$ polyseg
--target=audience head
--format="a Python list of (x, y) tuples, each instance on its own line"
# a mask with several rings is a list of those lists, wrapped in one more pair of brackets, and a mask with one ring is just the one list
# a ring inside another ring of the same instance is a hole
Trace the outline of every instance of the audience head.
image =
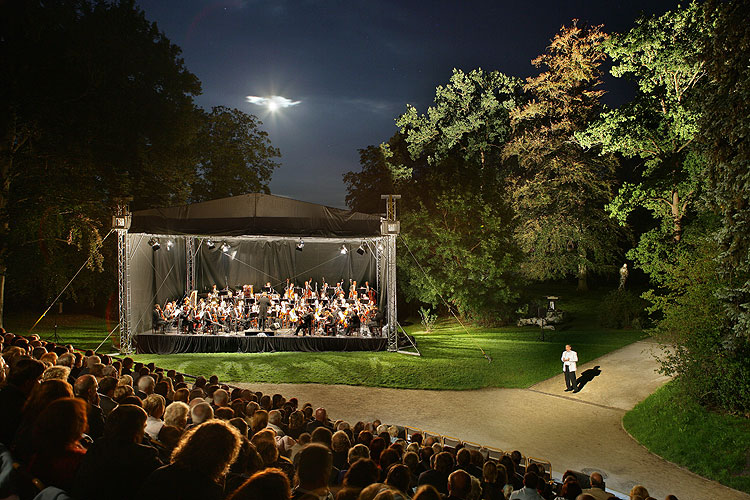
[(64, 398), (72, 398), (74, 394), (70, 384), (64, 381), (55, 379), (50, 379), (38, 384), (33, 388), (24, 405), (22, 412), (23, 418), (29, 422), (33, 421), (39, 416), (42, 411), (48, 407), (50, 403), (56, 400)]
[[(650, 496), (648, 490), (644, 486), (640, 485), (635, 485), (631, 490), (629, 494), (631, 500), (644, 500)], [(593, 473), (592, 475), (592, 486), (593, 484)]]
[(344, 479), (344, 485), (346, 486), (358, 488), (364, 488), (378, 481), (380, 477), (379, 470), (375, 462), (367, 458), (361, 458), (352, 464), (346, 473)]
[(144, 436), (147, 417), (146, 411), (138, 406), (127, 404), (122, 404), (114, 408), (108, 417), (105, 425), (104, 434), (105, 438), (114, 441), (130, 443), (140, 443)]
[(435, 462), (434, 469), (444, 474), (449, 474), (452, 470), (454, 466), (454, 460), (452, 455), (448, 452), (439, 452), (435, 458)]
[(144, 375), (139, 378), (137, 383), (138, 387), (138, 390), (142, 392), (148, 396), (154, 392), (155, 387), (156, 383), (153, 377), (149, 375)]
[(211, 405), (205, 402), (201, 402), (192, 407), (191, 413), (191, 420), (194, 425), (198, 425), (203, 423), (209, 420), (214, 418), (214, 413)]
[(389, 468), (387, 474), (385, 483), (399, 490), (401, 493), (406, 494), (410, 492), (409, 487), (411, 478), (411, 474), (407, 465), (397, 464)]
[(148, 416), (158, 419), (161, 419), (164, 414), (166, 406), (166, 402), (163, 396), (153, 393), (147, 396), (143, 401), (143, 410), (145, 410)]
[(332, 451), (340, 453), (344, 453), (348, 451), (351, 447), (351, 443), (347, 434), (343, 430), (339, 430), (332, 435), (331, 442), (331, 447)]
[(209, 420), (187, 431), (173, 451), (171, 462), (199, 476), (207, 477), (215, 481), (219, 480), (228, 470), (231, 464), (237, 457), (242, 440), (238, 431), (233, 427), (225, 422), (217, 420)]
[(327, 421), (327, 413), (325, 408), (320, 407), (315, 410), (315, 420), (319, 422), (326, 423)]
[(311, 439), (313, 443), (318, 443), (323, 445), (330, 450), (332, 442), (332, 434), (331, 430), (325, 427), (319, 427), (314, 429), (311, 435)]
[(74, 385), (74, 392), (76, 396), (87, 401), (92, 404), (98, 405), (98, 397), (97, 393), (98, 389), (98, 383), (96, 377), (90, 374), (82, 375), (77, 378)]
[(535, 473), (531, 472), (527, 472), (524, 476), (523, 481), (524, 486), (530, 489), (536, 489), (537, 487), (539, 478)]
[(54, 400), (39, 414), (34, 425), (32, 435), (33, 446), (36, 452), (61, 452), (76, 445), (87, 428), (87, 407), (85, 402), (78, 398), (68, 397)]
[(275, 432), (270, 429), (264, 429), (252, 436), (251, 441), (266, 466), (276, 463), (279, 456), (279, 449), (276, 443)]
[(299, 461), (296, 474), (301, 487), (305, 489), (312, 490), (326, 486), (332, 470), (332, 456), (330, 451), (327, 447), (315, 443), (311, 443), (303, 448), (299, 453)]
[(167, 406), (164, 415), (164, 419), (165, 425), (173, 426), (183, 431), (187, 425), (188, 417), (190, 413), (189, 406), (185, 403), (180, 401), (176, 401)]
[(450, 474), (448, 480), (448, 489), (450, 496), (462, 499), (466, 499), (471, 492), (471, 476), (463, 470), (459, 469)]
[(121, 404), (125, 399), (134, 395), (133, 388), (129, 385), (116, 385), (113, 395), (113, 398), (116, 402)]
[(434, 486), (425, 484), (419, 487), (416, 491), (415, 495), (413, 496), (413, 500), (442, 500), (442, 496)]
[(10, 366), (10, 371), (7, 377), (7, 383), (14, 385), (27, 394), (36, 386), (43, 373), (46, 368), (44, 364), (40, 361), (28, 358), (20, 358), (9, 362)]
[(575, 499), (577, 496), (582, 494), (582, 489), (579, 484), (575, 481), (568, 481), (563, 484), (559, 495), (566, 499)]
[(370, 450), (365, 445), (361, 444), (357, 444), (349, 449), (347, 457), (347, 461), (350, 466), (360, 459), (370, 459)]
[(229, 400), (229, 394), (224, 389), (218, 389), (213, 392), (213, 402), (215, 406), (220, 407), (228, 406)]
[(113, 398), (115, 388), (117, 387), (117, 379), (113, 377), (107, 376), (99, 380), (98, 387), (99, 393)]
[(288, 478), (280, 469), (270, 468), (255, 473), (230, 496), (227, 500), (289, 500), (291, 497), (291, 490)]
[(592, 488), (594, 488), (605, 489), (605, 485), (604, 480), (602, 476), (599, 472), (593, 472), (590, 476), (590, 480)]

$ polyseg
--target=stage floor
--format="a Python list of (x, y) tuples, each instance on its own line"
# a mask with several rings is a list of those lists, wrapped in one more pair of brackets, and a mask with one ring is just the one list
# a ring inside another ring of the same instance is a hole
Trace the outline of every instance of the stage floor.
[[(254, 332), (249, 336), (242, 334), (208, 335), (159, 334), (147, 333), (134, 335), (134, 345), (138, 354), (214, 353), (239, 352), (243, 353), (296, 351), (307, 352), (340, 351), (385, 351), (387, 347), (387, 337), (347, 336), (294, 336), (291, 332), (280, 333), (276, 331), (274, 336), (258, 336), (258, 332)], [(264, 332), (270, 335), (274, 332)]]

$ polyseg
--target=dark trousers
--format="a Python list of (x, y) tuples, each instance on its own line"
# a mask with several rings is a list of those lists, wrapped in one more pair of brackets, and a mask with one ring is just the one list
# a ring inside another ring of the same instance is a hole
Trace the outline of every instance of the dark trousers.
[(577, 386), (576, 373), (575, 371), (569, 371), (569, 367), (565, 365), (564, 371), (565, 375), (566, 389), (576, 389)]
[(262, 331), (266, 329), (267, 327), (267, 312), (260, 312), (258, 318), (258, 329)]

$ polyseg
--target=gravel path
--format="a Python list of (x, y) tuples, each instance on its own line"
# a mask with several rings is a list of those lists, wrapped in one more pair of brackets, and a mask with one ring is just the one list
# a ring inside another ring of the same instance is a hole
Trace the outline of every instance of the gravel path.
[(627, 494), (634, 484), (643, 484), (653, 496), (660, 499), (671, 493), (681, 500), (750, 499), (750, 495), (726, 487), (696, 475), (650, 453), (623, 430), (621, 421), (624, 414), (669, 379), (657, 373), (652, 351), (658, 347), (647, 340), (630, 345), (578, 367), (578, 375), (595, 375), (578, 394), (566, 393), (562, 374), (525, 389), (486, 389), (471, 391), (433, 391), (311, 384), (237, 384), (272, 394), (277, 392), (327, 409), (331, 418), (350, 421), (379, 419), (386, 423), (405, 425), (506, 450), (518, 449), (528, 456), (549, 460), (557, 474), (572, 469), (588, 472), (599, 471), (605, 475), (608, 487)]

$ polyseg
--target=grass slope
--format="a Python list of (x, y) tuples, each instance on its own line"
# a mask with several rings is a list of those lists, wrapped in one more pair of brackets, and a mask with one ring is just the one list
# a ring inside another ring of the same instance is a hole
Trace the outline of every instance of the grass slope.
[(624, 416), (623, 423), (629, 433), (652, 452), (668, 460), (683, 466), (698, 474), (739, 490), (750, 493), (750, 467), (747, 460), (750, 455), (750, 421), (745, 418), (710, 412), (682, 394), (678, 382), (673, 381), (658, 390)]
[[(408, 326), (407, 331), (416, 337), (421, 357), (385, 352), (317, 353), (243, 353), (144, 355), (134, 356), (138, 361), (155, 361), (160, 366), (195, 375), (217, 374), (223, 380), (280, 383), (317, 383), (429, 389), (474, 389), (486, 387), (526, 387), (557, 374), (560, 370), (559, 356), (566, 343), (574, 344), (582, 363), (638, 340), (643, 335), (640, 331), (606, 330), (597, 327), (598, 306), (602, 295), (594, 292), (578, 295), (571, 288), (562, 286), (543, 286), (538, 291), (540, 296), (552, 293), (561, 296), (560, 307), (572, 313), (574, 319), (561, 330), (545, 332), (545, 341), (539, 340), (539, 329), (530, 327), (508, 327), (492, 329), (470, 326), (465, 330), (454, 320), (442, 320), (433, 332), (425, 334), (419, 324)], [(80, 348), (95, 348), (112, 328), (102, 319), (79, 317), (65, 318), (64, 314), (58, 323), (58, 333), (66, 343), (72, 343)], [(49, 336), (54, 318), (47, 318), (34, 330), (44, 337)], [(23, 318), (6, 321), (10, 327), (23, 324)], [(490, 364), (481, 353), (481, 348), (494, 360)], [(107, 341), (101, 351), (112, 351), (111, 343)], [(36, 318), (26, 318), (30, 326)]]

